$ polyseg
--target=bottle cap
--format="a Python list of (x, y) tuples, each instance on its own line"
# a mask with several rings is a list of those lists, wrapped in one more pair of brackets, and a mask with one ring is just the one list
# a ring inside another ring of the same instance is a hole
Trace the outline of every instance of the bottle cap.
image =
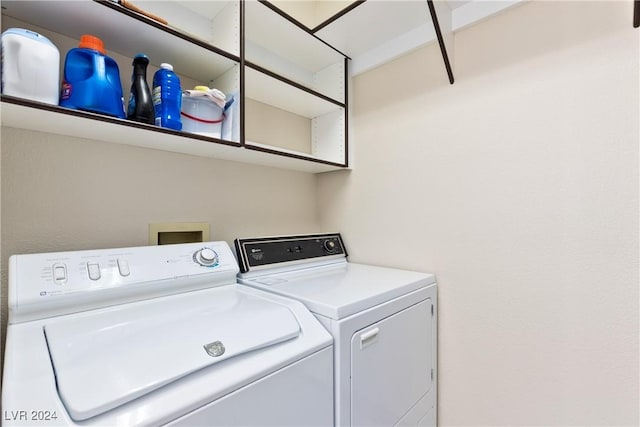
[(171, 64), (167, 63), (161, 63), (160, 68), (162, 69), (166, 69), (172, 71), (173, 71), (173, 66)]
[(81, 48), (91, 49), (99, 52), (105, 56), (105, 51), (103, 41), (99, 38), (95, 36), (86, 34), (81, 36), (79, 46)]
[(133, 60), (133, 64), (140, 63), (145, 64), (145, 65), (149, 64), (149, 58), (146, 54), (142, 53), (139, 53), (135, 55)]

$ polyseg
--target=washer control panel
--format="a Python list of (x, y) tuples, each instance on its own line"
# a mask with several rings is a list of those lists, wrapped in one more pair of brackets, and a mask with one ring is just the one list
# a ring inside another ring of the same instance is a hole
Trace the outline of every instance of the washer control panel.
[(202, 288), (235, 283), (238, 267), (232, 252), (226, 241), (155, 246), (19, 255), (9, 257), (9, 302), (10, 320), (41, 318), (51, 313), (59, 314), (110, 305), (116, 302), (126, 302)]
[(345, 258), (347, 254), (340, 234), (325, 234), (298, 236), (266, 237), (243, 239), (238, 239), (234, 241), (239, 262), (241, 273), (263, 267), (272, 267), (306, 261), (315, 261), (323, 259)]

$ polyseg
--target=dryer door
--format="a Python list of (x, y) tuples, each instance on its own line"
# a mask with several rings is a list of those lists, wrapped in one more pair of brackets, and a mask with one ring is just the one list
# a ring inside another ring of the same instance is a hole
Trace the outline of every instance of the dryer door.
[(351, 423), (355, 426), (393, 426), (434, 386), (431, 374), (434, 358), (434, 342), (433, 319), (431, 313), (431, 299), (427, 299), (358, 331), (352, 336), (351, 345)]

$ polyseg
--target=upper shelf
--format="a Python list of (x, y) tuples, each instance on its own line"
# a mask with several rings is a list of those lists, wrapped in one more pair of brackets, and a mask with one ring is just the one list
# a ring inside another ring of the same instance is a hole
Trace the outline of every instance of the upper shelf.
[[(356, 5), (346, 13), (337, 15), (336, 19), (319, 29), (315, 34), (347, 55), (352, 59), (350, 66), (351, 75), (357, 75), (391, 60), (423, 45), (436, 41), (436, 36), (426, 1), (396, 0), (368, 0)], [(497, 1), (475, 0), (434, 0), (439, 7), (438, 20), (441, 28), (457, 31), (524, 1), (522, 0), (501, 0)]]
[(292, 81), (339, 102), (344, 102), (345, 96), (344, 90), (345, 66), (344, 55), (318, 38), (272, 10), (262, 2), (248, 0), (245, 4), (245, 59), (251, 63), (283, 76)]
[(171, 1), (163, 0), (139, 0), (134, 3), (140, 6), (143, 10), (154, 14), (168, 21), (168, 26), (219, 48), (236, 56), (240, 56), (240, 28), (238, 24), (240, 20), (240, 11), (239, 0), (196, 1), (192, 0)]
[(260, 71), (249, 68), (245, 68), (245, 96), (247, 97), (298, 115), (310, 119), (312, 119), (344, 108), (343, 104), (332, 102), (311, 94), (294, 86), (287, 84), (282, 81)]
[[(106, 49), (130, 58), (141, 52), (147, 54), (153, 63), (158, 65), (162, 62), (172, 63), (180, 74), (198, 81), (207, 82), (232, 69), (241, 59), (234, 54), (215, 47), (201, 37), (192, 37), (115, 4), (108, 2), (80, 1), (56, 1), (56, 6), (52, 7), (52, 1), (22, 1), (2, 0), (3, 14), (71, 38), (79, 41), (81, 34), (91, 34), (104, 39)], [(238, 2), (220, 2), (226, 4), (224, 9), (233, 7)], [(189, 15), (189, 10), (183, 8), (183, 17)], [(149, 2), (149, 6), (153, 4), (164, 2)], [(139, 2), (146, 7), (147, 2)], [(176, 12), (173, 17), (181, 16)], [(176, 3), (167, 3), (175, 7)], [(60, 58), (64, 57), (63, 51)]]
[(432, 25), (426, 1), (413, 1), (395, 0), (393, 1), (368, 1), (359, 5), (332, 23), (319, 30), (316, 34), (323, 39), (351, 57), (355, 58), (378, 46), (403, 34), (410, 30), (423, 26), (427, 27)]

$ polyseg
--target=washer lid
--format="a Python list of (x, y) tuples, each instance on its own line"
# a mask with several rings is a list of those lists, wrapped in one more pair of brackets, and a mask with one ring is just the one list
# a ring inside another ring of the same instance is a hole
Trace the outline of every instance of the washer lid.
[(243, 354), (297, 337), (300, 333), (300, 327), (294, 315), (287, 307), (238, 291), (234, 285), (222, 287), (215, 299), (203, 299), (192, 295), (167, 297), (101, 311), (81, 318), (63, 319), (46, 324), (44, 328), (56, 377), (58, 392), (71, 417), (76, 421), (84, 420), (108, 411), (198, 370)]

